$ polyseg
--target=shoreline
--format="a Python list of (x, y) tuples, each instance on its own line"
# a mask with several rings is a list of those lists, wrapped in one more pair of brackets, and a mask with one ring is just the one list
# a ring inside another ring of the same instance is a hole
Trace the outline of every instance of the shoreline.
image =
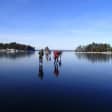
[[(35, 52), (40, 50), (33, 50), (35, 51), (29, 50), (24, 50), (10, 49), (0, 49), (0, 53), (3, 52), (11, 53), (22, 52)], [(69, 52), (80, 53), (93, 54), (112, 54), (112, 52), (79, 52), (72, 50), (60, 50), (63, 52)], [(52, 53), (54, 50), (51, 50)]]
[(12, 53), (23, 52), (34, 52), (36, 51), (27, 50), (23, 50), (11, 49), (0, 49), (0, 53), (4, 52), (8, 53)]
[(74, 52), (76, 53), (80, 53), (93, 54), (112, 54), (112, 52)]

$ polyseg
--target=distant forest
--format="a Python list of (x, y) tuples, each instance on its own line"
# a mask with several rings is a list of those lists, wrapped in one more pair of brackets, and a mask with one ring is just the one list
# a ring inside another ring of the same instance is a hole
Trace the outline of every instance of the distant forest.
[(30, 51), (34, 51), (36, 49), (34, 47), (27, 45), (20, 44), (15, 42), (11, 43), (0, 43), (0, 50), (5, 49), (10, 49), (19, 50)]
[(85, 46), (81, 46), (81, 45), (76, 48), (75, 51), (78, 52), (112, 52), (112, 48), (110, 44), (106, 44), (98, 43), (100, 44), (96, 43), (93, 42), (92, 44), (89, 44)]

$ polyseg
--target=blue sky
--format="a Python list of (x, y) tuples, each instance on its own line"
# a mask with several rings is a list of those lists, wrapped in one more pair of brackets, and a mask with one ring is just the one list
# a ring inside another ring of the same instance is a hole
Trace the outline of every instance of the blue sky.
[(54, 49), (75, 49), (75, 47), (81, 44), (87, 44), (93, 42), (98, 42), (108, 43), (112, 44), (112, 9), (111, 4), (112, 6), (112, 1), (110, 0), (0, 0), (0, 42), (16, 42), (33, 45), (37, 48), (41, 48), (47, 46)]

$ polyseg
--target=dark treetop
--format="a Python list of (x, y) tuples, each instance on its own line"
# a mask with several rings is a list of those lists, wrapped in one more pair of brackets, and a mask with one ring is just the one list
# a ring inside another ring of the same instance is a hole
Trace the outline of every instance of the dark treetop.
[(0, 43), (0, 50), (3, 49), (12, 49), (19, 50), (30, 51), (34, 51), (36, 49), (34, 47), (27, 45), (20, 44), (15, 42), (11, 43), (7, 43), (3, 44), (5, 43)]
[(93, 44), (89, 44), (85, 46), (81, 46), (77, 47), (75, 51), (78, 52), (105, 52), (112, 51), (112, 47), (108, 44), (104, 44), (100, 43), (101, 44), (95, 43), (91, 43)]

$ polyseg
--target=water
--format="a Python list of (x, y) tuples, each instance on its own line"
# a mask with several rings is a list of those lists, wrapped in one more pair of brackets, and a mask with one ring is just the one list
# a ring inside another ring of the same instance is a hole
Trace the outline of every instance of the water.
[(14, 54), (0, 53), (0, 112), (7, 112), (11, 111), (18, 112), (24, 112), (28, 111), (35, 112), (87, 112), (112, 112), (112, 59), (112, 55), (100, 54), (80, 54), (72, 52), (62, 52), (60, 67), (59, 64), (54, 65), (54, 61), (51, 53), (51, 61), (47, 61), (45, 55), (44, 57), (43, 64), (39, 66), (38, 52), (34, 53), (20, 53)]

